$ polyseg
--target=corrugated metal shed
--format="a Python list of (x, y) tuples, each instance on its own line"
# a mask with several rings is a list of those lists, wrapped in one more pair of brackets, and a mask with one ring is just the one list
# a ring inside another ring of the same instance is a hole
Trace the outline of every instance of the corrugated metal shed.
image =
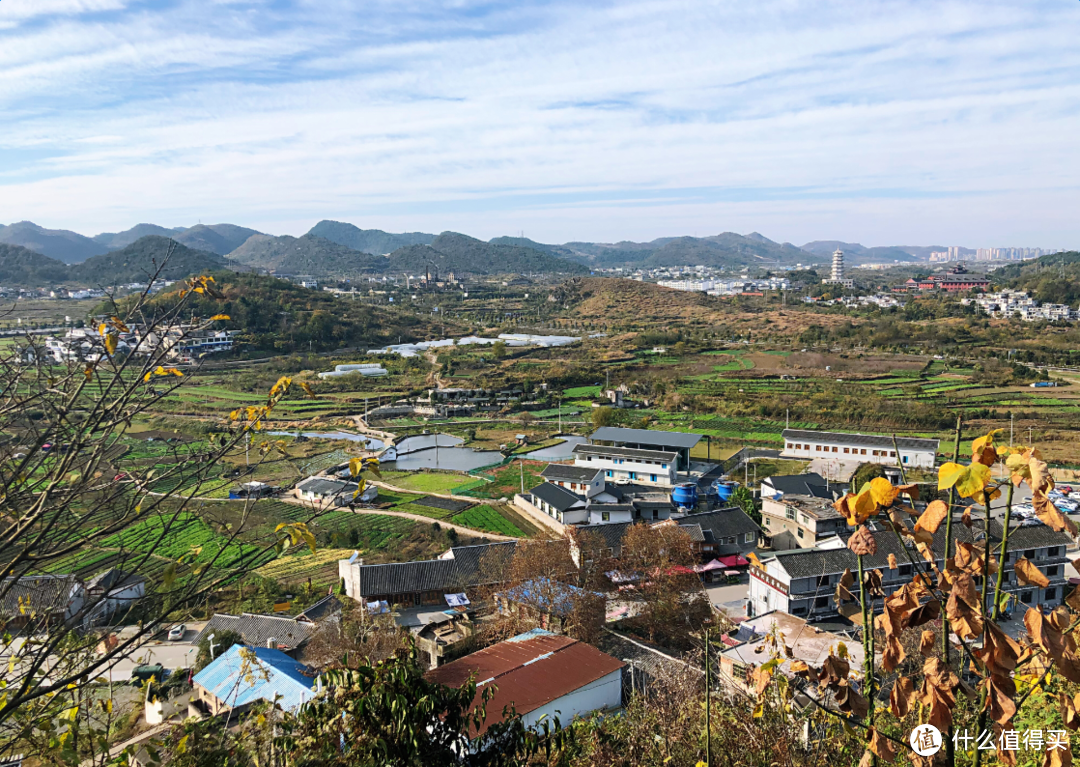
[(478, 684), (478, 697), (486, 685), (496, 685), (496, 693), (487, 705), (488, 718), (474, 736), (482, 734), (490, 723), (500, 720), (499, 712), (512, 703), (519, 714), (526, 714), (588, 685), (624, 667), (624, 663), (588, 645), (564, 636), (557, 636), (535, 630), (526, 634), (499, 643), (430, 671), (426, 676), (431, 681), (458, 688), (474, 674)]
[[(313, 673), (304, 665), (277, 650), (262, 647), (246, 648), (240, 645), (234, 645), (194, 676), (193, 684), (201, 686), (227, 705), (236, 708), (261, 700), (275, 702), (284, 710), (294, 711), (313, 696), (315, 681)], [(242, 655), (242, 651), (253, 652), (256, 657), (248, 662)]]

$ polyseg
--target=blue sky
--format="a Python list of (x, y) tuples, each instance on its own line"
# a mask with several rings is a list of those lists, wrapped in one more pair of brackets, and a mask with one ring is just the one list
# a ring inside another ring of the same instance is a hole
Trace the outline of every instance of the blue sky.
[(91, 234), (148, 222), (171, 226), (227, 221), (278, 234), (299, 234), (324, 217), (395, 231), (460, 231), (484, 238), (520, 232), (542, 241), (645, 239), (668, 235), (756, 231), (780, 241), (839, 239), (873, 244), (1080, 247), (1080, 3), (1075, 0), (762, 0), (605, 2), (420, 0), (0, 0), (0, 223), (26, 219)]

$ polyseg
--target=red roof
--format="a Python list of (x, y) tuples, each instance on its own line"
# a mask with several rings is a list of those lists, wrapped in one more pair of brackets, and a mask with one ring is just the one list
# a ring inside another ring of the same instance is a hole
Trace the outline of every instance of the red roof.
[(487, 706), (487, 718), (474, 737), (483, 733), (491, 723), (498, 721), (504, 707), (513, 704), (518, 714), (525, 714), (583, 687), (624, 667), (624, 663), (590, 646), (567, 637), (548, 634), (529, 633), (494, 645), (430, 671), (425, 676), (429, 681), (460, 688), (474, 674), (478, 685), (477, 699), (486, 685), (496, 685), (497, 691)]

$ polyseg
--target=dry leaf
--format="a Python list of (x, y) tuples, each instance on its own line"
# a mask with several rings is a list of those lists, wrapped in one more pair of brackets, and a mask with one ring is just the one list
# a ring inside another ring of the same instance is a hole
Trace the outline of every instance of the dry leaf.
[(898, 567), (897, 563), (897, 559), (894, 553), (890, 553), (888, 556), (888, 564), (889, 568), (894, 570)]
[(892, 713), (897, 719), (901, 720), (905, 718), (909, 712), (911, 703), (914, 696), (914, 690), (913, 683), (910, 677), (901, 677), (896, 680), (893, 686), (890, 696), (890, 709)]
[(1020, 558), (1015, 565), (1015, 571), (1018, 581), (1022, 585), (1032, 585), (1043, 588), (1049, 585), (1049, 580), (1046, 575), (1039, 570), (1031, 561), (1025, 558)]
[(870, 739), (869, 750), (885, 761), (890, 762), (895, 761), (896, 755), (896, 746), (892, 741), (880, 734), (876, 728), (871, 727), (869, 731)]
[(949, 508), (947, 504), (940, 500), (935, 500), (929, 504), (917, 521), (915, 525), (915, 530), (922, 530), (932, 534), (936, 533), (941, 524), (946, 518), (949, 512)]
[(876, 542), (872, 534), (866, 526), (860, 526), (856, 533), (849, 538), (847, 546), (854, 553), (859, 556), (872, 555), (876, 554), (877, 550)]
[(924, 630), (921, 635), (919, 651), (925, 657), (932, 657), (934, 653), (935, 637), (934, 633), (929, 630)]

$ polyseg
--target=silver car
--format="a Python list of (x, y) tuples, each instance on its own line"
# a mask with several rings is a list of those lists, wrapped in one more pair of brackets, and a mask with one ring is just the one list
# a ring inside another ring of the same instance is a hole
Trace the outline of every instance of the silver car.
[(183, 623), (174, 627), (168, 632), (168, 641), (181, 641), (186, 633), (186, 627)]

